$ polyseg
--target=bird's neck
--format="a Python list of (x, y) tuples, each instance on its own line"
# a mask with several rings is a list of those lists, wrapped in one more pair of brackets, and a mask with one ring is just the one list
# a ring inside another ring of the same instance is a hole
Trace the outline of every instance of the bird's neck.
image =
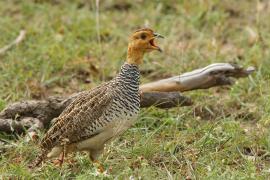
[(134, 64), (124, 63), (121, 67), (120, 71), (117, 77), (118, 78), (123, 79), (121, 78), (128, 79), (132, 79), (132, 81), (137, 82), (139, 82), (140, 74), (138, 66)]
[(129, 64), (135, 65), (139, 65), (142, 64), (143, 60), (144, 52), (142, 50), (134, 48), (133, 47), (129, 45), (127, 54), (127, 58), (126, 62)]

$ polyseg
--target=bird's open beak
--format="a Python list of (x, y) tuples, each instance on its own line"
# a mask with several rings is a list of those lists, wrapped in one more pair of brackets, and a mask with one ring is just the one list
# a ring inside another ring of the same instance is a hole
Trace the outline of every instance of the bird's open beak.
[(154, 35), (154, 38), (150, 40), (150, 43), (152, 47), (153, 45), (153, 49), (158, 50), (160, 52), (162, 52), (162, 49), (158, 46), (155, 44), (154, 39), (157, 38), (165, 38), (163, 36), (157, 33), (152, 34)]

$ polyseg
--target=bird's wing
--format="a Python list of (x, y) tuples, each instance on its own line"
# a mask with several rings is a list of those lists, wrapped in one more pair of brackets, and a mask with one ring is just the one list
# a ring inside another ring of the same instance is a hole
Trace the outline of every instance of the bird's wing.
[[(44, 137), (41, 142), (41, 149), (50, 149), (57, 145), (60, 145), (63, 140), (67, 138), (69, 142), (77, 142), (80, 138), (79, 136), (81, 131), (87, 126), (90, 126), (98, 120), (109, 105), (112, 101), (114, 96), (113, 91), (114, 88), (108, 83), (104, 84), (104, 85), (90, 91), (84, 93), (74, 100), (70, 105), (58, 118), (53, 126), (49, 130)], [(98, 132), (93, 131), (92, 134), (97, 134)]]
[(86, 91), (84, 91), (80, 92), (78, 96), (66, 107), (58, 117), (52, 120), (52, 122), (51, 127), (52, 127), (64, 118), (75, 108), (77, 108), (81, 106), (84, 101), (83, 99), (87, 99), (85, 98), (88, 97), (88, 99), (95, 96), (100, 92), (101, 88), (103, 88), (109, 84), (109, 82), (107, 82), (95, 87), (96, 88)]
[(89, 99), (93, 98), (93, 97), (98, 95), (102, 89), (103, 89), (110, 84), (109, 83), (109, 82), (105, 83), (104, 83), (98, 86), (93, 89), (92, 89), (89, 91), (85, 91), (81, 92), (77, 98), (75, 98), (73, 102), (67, 107), (64, 110), (60, 115), (59, 118), (63, 118), (63, 117), (68, 115), (71, 111), (73, 111), (74, 108), (79, 107), (84, 103), (83, 99)]

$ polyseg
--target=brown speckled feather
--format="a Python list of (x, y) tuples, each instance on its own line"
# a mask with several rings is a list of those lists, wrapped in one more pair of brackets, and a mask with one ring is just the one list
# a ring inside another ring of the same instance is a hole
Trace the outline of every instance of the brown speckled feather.
[[(86, 91), (81, 92), (77, 98), (67, 107), (66, 108), (60, 115), (58, 118), (62, 117), (62, 118), (72, 111), (73, 111), (74, 106), (75, 107), (79, 107), (84, 103), (83, 99), (85, 99), (87, 97), (89, 99), (95, 96), (99, 93), (101, 89), (106, 87), (110, 82), (105, 82), (107, 83), (104, 83), (98, 86), (93, 89)], [(57, 119), (56, 121), (58, 121)]]
[[(108, 107), (113, 98), (113, 90), (112, 86), (109, 82), (101, 85), (89, 91), (85, 91), (80, 94), (61, 114), (55, 121), (53, 125), (45, 135), (40, 144), (41, 152), (39, 156), (28, 166), (31, 168), (37, 166), (45, 159), (47, 154), (53, 147), (61, 144), (63, 140), (68, 139), (69, 143), (68, 144), (76, 142), (81, 139), (80, 136), (80, 132), (87, 126), (91, 125), (91, 122), (95, 123), (106, 109), (107, 105)], [(92, 133), (96, 134), (99, 132), (94, 132)], [(93, 134), (88, 134), (90, 136)]]
[[(53, 125), (45, 135), (40, 144), (41, 154), (37, 157), (35, 162), (30, 165), (32, 167), (36, 166), (45, 159), (47, 155), (54, 147), (79, 143), (98, 135), (103, 132), (109, 127), (111, 133), (108, 133), (107, 136), (100, 139), (100, 143), (119, 135), (120, 132), (124, 132), (132, 123), (131, 119), (137, 115), (139, 111), (139, 75), (138, 66), (126, 64), (122, 66), (121, 71), (116, 78), (89, 91), (82, 92), (62, 113), (55, 121)], [(96, 148), (100, 145), (96, 143), (92, 148)]]
[[(41, 145), (40, 143), (41, 148), (49, 149), (60, 143), (64, 139), (68, 139), (70, 143), (77, 142), (80, 138), (80, 133), (85, 127), (90, 125), (99, 119), (102, 114), (110, 103), (113, 97), (112, 89), (109, 83), (100, 86), (90, 91), (83, 92), (83, 94), (72, 102), (68, 108), (58, 117), (55, 123), (51, 129), (47, 132), (45, 137), (42, 140)], [(98, 132), (93, 132), (94, 135)], [(88, 121), (91, 120), (91, 122)]]

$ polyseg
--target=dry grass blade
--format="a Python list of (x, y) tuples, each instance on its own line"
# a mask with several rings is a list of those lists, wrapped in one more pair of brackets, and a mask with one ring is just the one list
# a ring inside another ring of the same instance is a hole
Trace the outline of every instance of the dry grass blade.
[(21, 30), (17, 38), (9, 44), (0, 49), (0, 55), (3, 55), (5, 53), (14, 46), (20, 44), (18, 43), (22, 42), (25, 37), (26, 33), (26, 32), (25, 30)]

